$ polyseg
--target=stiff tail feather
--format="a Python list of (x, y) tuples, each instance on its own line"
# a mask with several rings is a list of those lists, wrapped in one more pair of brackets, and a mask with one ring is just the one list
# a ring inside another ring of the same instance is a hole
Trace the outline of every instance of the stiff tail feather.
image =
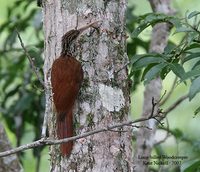
[[(57, 121), (57, 135), (59, 139), (67, 138), (68, 137), (72, 137), (73, 135), (73, 121), (72, 110), (69, 110), (71, 111), (67, 114), (61, 114), (57, 115), (60, 116), (60, 115), (64, 117), (63, 119), (59, 119), (58, 117)], [(73, 141), (69, 141), (71, 142), (64, 143), (60, 145), (60, 149), (62, 156), (69, 156), (71, 153), (73, 146)]]

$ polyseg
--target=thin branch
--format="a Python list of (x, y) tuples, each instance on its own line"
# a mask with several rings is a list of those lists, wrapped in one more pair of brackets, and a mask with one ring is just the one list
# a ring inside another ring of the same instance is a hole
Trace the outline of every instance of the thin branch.
[[(8, 151), (2, 152), (0, 153), (0, 157), (9, 156), (7, 155), (15, 154), (19, 152), (41, 146), (46, 145), (54, 145), (63, 143), (75, 140), (82, 138), (88, 137), (88, 136), (103, 132), (112, 131), (113, 129), (125, 126), (138, 127), (138, 126), (132, 124), (140, 122), (149, 120), (150, 119), (154, 119), (157, 121), (158, 121), (157, 117), (159, 118), (161, 117), (159, 113), (156, 115), (145, 118), (140, 118), (133, 121), (128, 121), (121, 123), (113, 125), (114, 126), (109, 126), (91, 131), (75, 136), (59, 140), (54, 140), (47, 138), (41, 138), (41, 139), (31, 143), (12, 149)], [(166, 114), (161, 118), (163, 119), (168, 113), (174, 109), (182, 102), (189, 97), (186, 95), (180, 98), (164, 112), (162, 113)], [(152, 104), (154, 107), (156, 103), (152, 99)], [(120, 130), (119, 132), (121, 132)], [(159, 121), (160, 123), (160, 120)]]
[(168, 139), (170, 135), (169, 130), (169, 122), (167, 118), (166, 119), (167, 126), (166, 131), (167, 133), (165, 137), (161, 140), (155, 143), (154, 145), (158, 145), (163, 143)]
[(130, 60), (129, 62), (125, 63), (124, 66), (123, 66), (118, 70), (114, 72), (114, 74), (118, 74), (121, 70), (125, 69), (129, 64), (131, 64)]
[(149, 118), (151, 118), (157, 121), (160, 125), (164, 125), (161, 121), (161, 119), (164, 119), (159, 117), (161, 117), (161, 114), (163, 114), (162, 109), (158, 108), (157, 113), (156, 111), (157, 116), (154, 115), (155, 111), (154, 113), (155, 109), (155, 107), (159, 104), (160, 100), (157, 102), (156, 103), (153, 96), (152, 99), (152, 108)]
[(158, 103), (154, 102), (154, 97), (152, 97), (152, 108), (151, 113), (149, 117), (150, 118), (152, 118), (154, 114), (155, 107), (157, 104)]
[(158, 102), (159, 106), (160, 106), (161, 101), (164, 99), (164, 95), (165, 96), (167, 91), (165, 90), (163, 94), (161, 96)]
[(48, 117), (51, 112), (52, 114), (52, 92), (51, 81), (50, 77), (51, 73), (51, 70), (49, 69), (46, 75), (46, 91), (45, 89), (46, 93), (46, 100), (47, 100), (45, 104), (45, 110), (43, 122), (41, 136), (42, 138), (46, 138), (47, 126)]
[(161, 106), (169, 99), (173, 92), (175, 87), (176, 87), (176, 84), (178, 77), (176, 76), (170, 89), (170, 90), (166, 96), (163, 100), (164, 101), (161, 101), (159, 105)]
[(16, 28), (16, 32), (17, 34), (22, 47), (25, 53), (25, 54), (27, 57), (29, 61), (33, 71), (36, 75), (36, 76), (41, 84), (45, 87), (44, 81), (41, 79), (39, 74), (38, 70), (35, 65), (34, 62), (33, 58), (30, 56), (26, 48), (25, 47), (21, 37), (20, 34)]
[(165, 116), (170, 112), (175, 109), (178, 105), (188, 98), (188, 94), (185, 95), (181, 97), (169, 107), (164, 111), (166, 112), (162, 112), (166, 115)]
[[(34, 61), (33, 59), (30, 55), (25, 47), (21, 37), (20, 34), (16, 28), (16, 32), (18, 36), (19, 40), (21, 44), (21, 46), (23, 49), (30, 63), (32, 69), (39, 81), (44, 88), (45, 88), (46, 88), (46, 92), (50, 90), (46, 87), (45, 87), (45, 83), (44, 82), (40, 77), (38, 70), (35, 64), (34, 65)], [(42, 128), (42, 137), (46, 137), (47, 123), (47, 114), (45, 110), (43, 125)], [(47, 110), (47, 107), (46, 108)]]
[[(81, 33), (90, 27), (96, 28), (95, 29), (99, 27), (99, 25), (103, 24), (102, 23), (102, 20), (98, 20), (100, 21), (96, 21), (88, 24), (78, 29), (80, 32)], [(98, 25), (98, 23), (99, 23), (99, 24)]]
[[(140, 118), (133, 121), (128, 121), (121, 123), (110, 126), (109, 126), (102, 128), (91, 131), (75, 136), (63, 139), (57, 140), (53, 140), (49, 138), (41, 138), (41, 139), (25, 145), (23, 145), (5, 152), (0, 152), (0, 157), (3, 157), (20, 152), (37, 147), (45, 145), (55, 145), (72, 141), (82, 138), (88, 137), (88, 136), (103, 132), (105, 132), (113, 130), (113, 129), (125, 126), (137, 127), (139, 126), (130, 125), (132, 124), (140, 122), (149, 120), (151, 118)], [(158, 116), (156, 115), (152, 117), (154, 118)], [(121, 132), (120, 130), (119, 132)]]

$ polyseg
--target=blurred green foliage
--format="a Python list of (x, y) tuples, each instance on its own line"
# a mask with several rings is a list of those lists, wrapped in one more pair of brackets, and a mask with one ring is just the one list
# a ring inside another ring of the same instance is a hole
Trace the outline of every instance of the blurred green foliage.
[[(129, 77), (133, 82), (132, 92), (140, 92), (141, 97), (141, 93), (138, 89), (142, 83), (146, 84), (159, 75), (164, 80), (168, 75), (172, 73), (180, 79), (176, 81), (176, 85), (185, 84), (187, 88), (186, 92), (181, 92), (181, 96), (188, 93), (190, 102), (200, 91), (200, 67), (199, 69), (200, 61), (200, 56), (199, 52), (200, 48), (200, 33), (199, 26), (200, 22), (199, 11), (194, 11), (189, 13), (184, 17), (179, 18), (176, 16), (169, 16), (162, 14), (149, 13), (139, 16), (134, 15), (134, 7), (128, 7), (127, 28), (130, 37), (128, 40), (128, 54), (130, 61), (130, 70)], [(187, 134), (192, 131), (187, 127), (183, 127), (183, 130), (179, 129), (178, 123), (186, 117), (182, 116), (181, 120), (175, 121), (175, 128), (171, 128), (171, 124), (167, 127), (160, 127), (157, 132), (164, 132), (168, 133), (166, 140), (155, 146), (152, 154), (159, 156), (165, 155), (169, 156), (174, 155), (187, 156), (186, 161), (181, 161), (177, 164), (165, 166), (162, 170), (164, 171), (177, 172), (179, 171), (184, 172), (196, 172), (200, 170), (200, 165), (199, 161), (200, 153), (200, 143), (199, 139)], [(178, 43), (169, 40), (167, 46), (162, 54), (154, 53), (148, 53), (149, 43), (149, 39), (146, 40), (144, 35), (137, 37), (150, 26), (164, 22), (170, 23), (173, 28), (172, 31), (172, 36), (182, 32), (182, 36)], [(159, 171), (161, 167), (159, 166), (153, 166), (149, 168), (154, 171)], [(200, 111), (200, 106), (196, 110), (193, 108), (193, 114), (197, 115)], [(167, 142), (173, 138), (175, 142), (169, 146)], [(176, 118), (180, 119), (180, 115), (187, 115), (185, 114), (176, 114)], [(136, 104), (140, 102), (136, 99), (139, 97), (134, 97)], [(137, 54), (140, 47), (143, 53)], [(167, 104), (173, 105), (174, 100)], [(190, 119), (195, 116), (190, 115)], [(133, 104), (133, 108), (135, 108), (135, 104)], [(198, 119), (196, 119), (196, 120), (198, 124)], [(169, 121), (170, 123), (174, 121)], [(173, 120), (177, 119), (172, 118)], [(167, 126), (167, 124), (163, 125)]]
[[(138, 39), (138, 35), (149, 26), (153, 26), (158, 23), (166, 22), (174, 26), (176, 30), (173, 34), (176, 34), (181, 32), (186, 33), (179, 45), (174, 45), (176, 44), (169, 43), (162, 54), (154, 53), (149, 54), (149, 53), (142, 54), (138, 55), (137, 54), (132, 56), (130, 62), (131, 60), (131, 68), (130, 77), (135, 75), (136, 71), (140, 71), (145, 68), (142, 73), (141, 80), (144, 80), (145, 84), (149, 82), (153, 79), (159, 75), (163, 80), (171, 70), (176, 76), (180, 78), (180, 82), (184, 82), (189, 79), (191, 80), (191, 86), (189, 90), (189, 100), (192, 100), (196, 94), (200, 92), (200, 57), (199, 59), (200, 53), (200, 32), (199, 28), (200, 20), (199, 16), (200, 12), (196, 11), (193, 11), (186, 16), (185, 21), (181, 18), (177, 18), (176, 16), (170, 16), (162, 14), (150, 13), (138, 17), (137, 19), (139, 26), (133, 30), (132, 37)], [(188, 72), (185, 72), (184, 64), (194, 60), (196, 59), (191, 68)], [(194, 18), (193, 22), (189, 21)]]
[[(133, 40), (131, 37), (133, 30), (135, 30), (136, 29), (138, 24), (137, 20), (137, 16), (133, 13), (135, 9), (135, 7), (133, 6), (129, 6), (127, 9), (126, 16), (126, 20), (127, 32), (130, 38), (128, 39), (127, 44), (127, 52), (129, 59), (130, 60), (131, 60), (133, 56), (137, 53), (137, 49), (138, 47), (143, 48), (145, 52), (148, 52), (149, 46), (149, 41), (145, 41), (136, 37)], [(134, 81), (131, 88), (132, 91), (135, 91), (137, 86), (140, 82), (140, 79), (142, 72), (141, 70), (138, 70), (134, 72), (134, 75), (130, 75), (129, 77)]]
[[(6, 123), (11, 132), (15, 133), (16, 139), (16, 146), (20, 146), (25, 134), (29, 132), (29, 128), (33, 131), (34, 135), (29, 142), (40, 138), (42, 121), (43, 121), (44, 107), (44, 93), (41, 85), (35, 75), (26, 56), (24, 51), (21, 46), (15, 30), (17, 29), (21, 36), (27, 50), (35, 64), (42, 78), (43, 78), (42, 66), (43, 62), (42, 56), (43, 48), (42, 18), (41, 9), (36, 6), (36, 1), (32, 0), (17, 0), (5, 7), (6, 9), (6, 16), (4, 21), (1, 21), (0, 34), (1, 45), (0, 50), (0, 93), (1, 97), (0, 102), (0, 111), (1, 117)], [(42, 148), (33, 149), (33, 156), (39, 159)], [(23, 156), (20, 157), (23, 163)]]

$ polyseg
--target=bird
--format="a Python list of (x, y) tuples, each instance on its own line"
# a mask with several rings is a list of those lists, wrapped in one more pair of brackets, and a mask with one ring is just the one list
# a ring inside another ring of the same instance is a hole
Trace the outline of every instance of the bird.
[[(94, 27), (97, 22), (93, 22), (79, 29), (73, 29), (69, 31), (62, 36), (61, 47), (61, 52), (59, 57), (53, 62), (51, 70), (51, 79), (53, 99), (54, 107), (55, 105), (56, 117), (57, 135), (58, 139), (64, 139), (62, 138), (72, 137), (74, 133), (73, 124), (73, 108), (80, 89), (83, 81), (83, 71), (81, 63), (73, 56), (72, 50), (76, 50), (73, 43), (82, 32), (90, 27)], [(73, 140), (65, 143), (61, 143), (60, 147), (60, 151), (62, 156), (69, 156), (73, 148)]]

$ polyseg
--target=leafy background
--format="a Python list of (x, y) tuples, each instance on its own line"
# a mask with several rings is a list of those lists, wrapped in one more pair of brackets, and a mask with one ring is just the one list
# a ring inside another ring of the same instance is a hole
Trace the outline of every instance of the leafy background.
[[(155, 148), (152, 154), (158, 154), (177, 155), (175, 154), (188, 156), (188, 161), (187, 159), (180, 169), (176, 169), (176, 167), (167, 167), (166, 171), (198, 171), (200, 167), (199, 161), (200, 153), (200, 146), (199, 133), (200, 129), (199, 122), (199, 116), (194, 115), (195, 110), (199, 108), (199, 94), (197, 94), (191, 101), (187, 100), (185, 101), (168, 115), (169, 126), (170, 130), (170, 137), (163, 143)], [(173, 1), (173, 5), (177, 12), (177, 16), (183, 18), (188, 14), (194, 11), (200, 11), (198, 1), (179, 1)], [(143, 94), (144, 88), (144, 83), (139, 82), (136, 89), (132, 94), (132, 113), (136, 119), (141, 113), (142, 111)], [(172, 95), (166, 103), (162, 107), (164, 110), (172, 104), (178, 98), (188, 93), (191, 88), (191, 78), (186, 81), (186, 84), (178, 82)], [(143, 15), (147, 13), (151, 13), (151, 9), (147, 1), (141, 0), (134, 3), (133, 1), (129, 2), (129, 5), (136, 5), (135, 12), (136, 14)], [(171, 43), (177, 45), (180, 43), (183, 38), (188, 32), (184, 32), (175, 34), (174, 35), (175, 29), (174, 27), (170, 35), (169, 44)], [(166, 89), (168, 93), (170, 89), (175, 76), (173, 72), (170, 72), (166, 77), (163, 83), (163, 95)], [(150, 40), (151, 32), (151, 27), (146, 28), (137, 38), (147, 42)], [(146, 48), (142, 46), (137, 47), (137, 42), (134, 42), (134, 39), (129, 39), (128, 42), (128, 48), (135, 45), (137, 50), (137, 54), (142, 54), (146, 53)], [(198, 61), (200, 60), (199, 55), (196, 54), (196, 60), (187, 61), (189, 62), (183, 66), (186, 71), (191, 71), (192, 66)], [(156, 135), (156, 139), (160, 140), (166, 133), (161, 128)], [(136, 84), (140, 79), (139, 71), (137, 71), (137, 76), (133, 76), (136, 77)], [(192, 52), (194, 53), (199, 52), (200, 47), (198, 42), (197, 49)], [(135, 55), (134, 52), (128, 56), (132, 57)], [(133, 29), (131, 29), (130, 35), (134, 34), (133, 33)], [(144, 69), (140, 71), (140, 75), (144, 70)], [(199, 72), (199, 67), (196, 71)], [(128, 51), (130, 54), (130, 49)]]
[[(1, 45), (0, 48), (0, 93), (1, 97), (0, 116), (1, 121), (5, 124), (8, 135), (14, 147), (36, 140), (40, 138), (40, 134), (44, 111), (44, 92), (38, 80), (32, 72), (30, 64), (21, 47), (15, 30), (17, 29), (20, 33), (27, 50), (33, 59), (40, 73), (41, 77), (43, 77), (42, 69), (43, 61), (42, 57), (43, 47), (43, 41), (42, 22), (41, 20), (42, 16), (41, 9), (36, 6), (36, 1), (29, 0), (25, 1), (19, 0), (21, 1), (1, 1), (0, 36)], [(44, 165), (48, 163), (47, 149), (41, 153), (43, 147), (24, 153), (20, 153), (20, 159), (26, 171), (39, 171), (45, 170), (50, 165)], [(40, 166), (41, 160), (46, 162), (42, 162), (43, 165)]]
[[(13, 146), (17, 146), (23, 144), (28, 143), (39, 138), (44, 111), (44, 93), (42, 87), (32, 71), (29, 63), (21, 47), (15, 31), (16, 27), (20, 33), (27, 50), (34, 59), (42, 78), (43, 54), (43, 46), (42, 17), (41, 8), (37, 7), (36, 1), (30, 0), (25, 1), (21, 0), (8, 0), (6, 1), (0, 0), (1, 7), (0, 14), (0, 83), (0, 119), (5, 127)], [(199, 106), (199, 95), (193, 94), (191, 101), (187, 100), (168, 115), (170, 131), (170, 137), (163, 143), (154, 149), (153, 154), (159, 154), (164, 153), (170, 155), (178, 154), (190, 157), (181, 167), (181, 171), (193, 171), (200, 165), (200, 145), (199, 134), (200, 128), (198, 115), (194, 116), (194, 112)], [(129, 0), (129, 7), (127, 11), (127, 31), (130, 37), (127, 41), (127, 49), (129, 57), (132, 62), (130, 66), (130, 77), (133, 81), (132, 94), (132, 116), (135, 120), (141, 113), (143, 100), (144, 80), (141, 80), (141, 76), (151, 68), (144, 68), (147, 64), (147, 60), (151, 55), (140, 55), (148, 52), (149, 44), (151, 33), (151, 27), (148, 27), (136, 37), (134, 38), (133, 31), (143, 22), (149, 20), (143, 16), (152, 11), (147, 0), (137, 0), (133, 1)], [(46, 171), (49, 169), (48, 154), (48, 148), (46, 147), (27, 151), (19, 155), (21, 161), (25, 170), (29, 172), (36, 171)], [(195, 60), (188, 61), (186, 65), (182, 65), (179, 60), (174, 61), (176, 67), (173, 74), (172, 68), (168, 70), (168, 74), (165, 78), (163, 86), (163, 94), (165, 90), (169, 91), (176, 74), (181, 78), (183, 73), (177, 72), (176, 68), (182, 70), (183, 67), (185, 71), (190, 71), (192, 66), (199, 60), (198, 54), (195, 54)], [(177, 12), (177, 16), (182, 17), (186, 16), (186, 11), (198, 11), (200, 6), (198, 0), (174, 0), (173, 5)], [(161, 108), (166, 108), (174, 102), (179, 97), (189, 92), (191, 86), (191, 78), (180, 83), (178, 82), (172, 95), (165, 105)], [(186, 33), (185, 31), (177, 34), (171, 34), (176, 31), (174, 27), (170, 36), (170, 42), (164, 56), (174, 55), (173, 47), (179, 45)], [(157, 133), (156, 137), (158, 140), (163, 138), (166, 128), (162, 127)], [(138, 63), (133, 63), (137, 58), (144, 59), (144, 64)], [(153, 14), (149, 23), (155, 22), (156, 18)], [(157, 58), (164, 58), (154, 54), (150, 57)], [(138, 15), (143, 15), (140, 21), (137, 19)], [(191, 50), (193, 54), (200, 52), (197, 50)], [(167, 167), (169, 171), (177, 170), (173, 168)], [(192, 80), (197, 78), (193, 75)], [(183, 24), (180, 24), (179, 31)], [(178, 61), (179, 61), (179, 67), (177, 67)], [(197, 49), (199, 45), (197, 41)], [(158, 167), (151, 167), (156, 169)]]

